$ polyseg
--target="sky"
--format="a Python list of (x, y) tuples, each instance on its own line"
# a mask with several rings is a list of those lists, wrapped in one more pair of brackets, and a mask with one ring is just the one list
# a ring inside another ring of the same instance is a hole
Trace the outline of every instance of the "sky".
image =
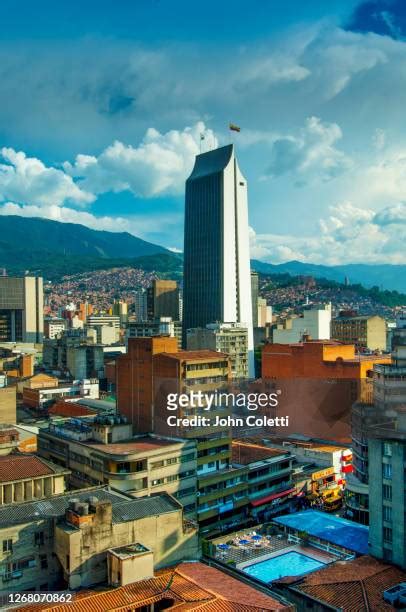
[[(110, 231), (125, 231), (179, 252), (183, 246), (184, 184), (202, 144), (204, 150), (234, 142), (241, 170), (248, 181), (251, 256), (274, 264), (292, 260), (331, 265), (349, 263), (406, 263), (406, 5), (403, 0), (374, 0), (360, 3), (353, 0), (249, 0), (191, 2), (183, 0), (58, 0), (3, 0), (0, 34), (0, 213), (44, 217)], [(238, 135), (227, 130), (230, 121), (242, 127)]]

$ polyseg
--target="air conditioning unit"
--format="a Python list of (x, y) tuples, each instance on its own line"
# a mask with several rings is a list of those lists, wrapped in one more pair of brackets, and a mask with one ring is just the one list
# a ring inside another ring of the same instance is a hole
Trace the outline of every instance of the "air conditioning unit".
[(397, 604), (401, 597), (406, 597), (406, 582), (395, 585), (388, 589), (383, 592), (383, 599), (387, 602), (393, 605)]

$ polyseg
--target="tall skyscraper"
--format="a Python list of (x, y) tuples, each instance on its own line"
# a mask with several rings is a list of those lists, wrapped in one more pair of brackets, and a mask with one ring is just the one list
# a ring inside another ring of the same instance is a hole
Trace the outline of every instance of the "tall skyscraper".
[(188, 329), (206, 327), (207, 324), (219, 322), (230, 323), (236, 322), (243, 323), (248, 329), (249, 369), (250, 376), (254, 374), (252, 313), (248, 219), (247, 184), (238, 167), (233, 145), (223, 147), (198, 155), (192, 172), (186, 184), (184, 258), (183, 324), (184, 344), (186, 347), (186, 334)]
[(0, 279), (0, 341), (13, 342), (41, 343), (43, 338), (43, 279), (39, 277), (8, 277), (2, 276)]

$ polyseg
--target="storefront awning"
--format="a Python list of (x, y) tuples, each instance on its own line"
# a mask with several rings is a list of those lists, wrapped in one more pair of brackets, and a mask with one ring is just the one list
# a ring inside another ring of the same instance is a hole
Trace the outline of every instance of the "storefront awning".
[(296, 489), (292, 488), (275, 494), (269, 495), (263, 498), (251, 501), (251, 505), (255, 507), (259, 506), (274, 500), (277, 499), (290, 495), (290, 494), (295, 492)]

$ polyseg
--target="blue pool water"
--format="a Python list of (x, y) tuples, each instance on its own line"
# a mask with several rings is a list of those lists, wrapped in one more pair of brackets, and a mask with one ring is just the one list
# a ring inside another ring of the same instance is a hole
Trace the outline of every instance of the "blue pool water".
[(243, 572), (263, 582), (267, 583), (285, 576), (297, 576), (323, 567), (325, 564), (303, 554), (293, 551), (291, 551), (264, 561), (252, 564), (243, 568)]

